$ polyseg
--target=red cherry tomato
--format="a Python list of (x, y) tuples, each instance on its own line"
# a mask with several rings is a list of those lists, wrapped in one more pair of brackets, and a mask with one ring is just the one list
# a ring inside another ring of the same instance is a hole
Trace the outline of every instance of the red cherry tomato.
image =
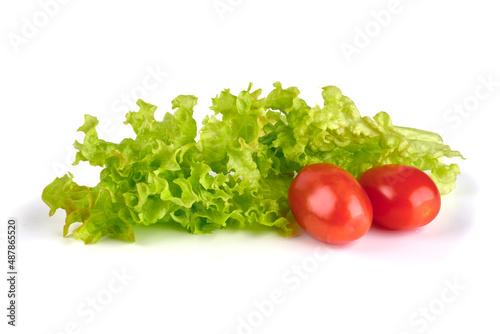
[(389, 229), (395, 229), (399, 230), (420, 227), (429, 223), (436, 217), (439, 212), (441, 204), (441, 200), (439, 190), (433, 181), (426, 173), (415, 167), (403, 165), (392, 164), (374, 167), (366, 171), (360, 176), (359, 181), (365, 190), (369, 197), (373, 206), (373, 222)]
[(316, 163), (301, 169), (292, 182), (288, 191), (289, 204), (294, 217), (304, 230), (314, 237), (322, 241), (333, 244), (347, 243), (363, 236), (370, 228), (372, 221), (372, 206), (366, 193), (356, 179), (344, 169), (329, 163)]

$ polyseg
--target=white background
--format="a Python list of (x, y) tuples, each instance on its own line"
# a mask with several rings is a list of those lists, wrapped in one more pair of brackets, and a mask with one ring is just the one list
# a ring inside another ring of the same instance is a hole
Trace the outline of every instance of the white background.
[[(2, 1), (0, 8), (1, 181), (0, 194), (2, 229), (1, 268), (5, 268), (5, 223), (10, 216), (19, 221), (19, 270), (18, 327), (11, 332), (28, 333), (262, 333), (498, 333), (500, 304), (498, 190), (498, 136), (500, 97), (500, 58), (498, 9), (492, 0), (458, 1), (284, 1), (247, 0), (161, 1), (28, 1)], [(78, 183), (95, 185), (99, 172), (87, 166), (72, 167), (72, 142), (82, 136), (76, 133), (86, 112), (106, 121), (101, 128), (104, 139), (116, 141), (132, 133), (123, 123), (126, 95), (138, 95), (158, 106), (157, 117), (170, 109), (170, 102), (177, 94), (195, 94), (199, 99), (195, 117), (200, 121), (209, 111), (210, 99), (226, 87), (237, 93), (251, 82), (267, 94), (278, 79), (285, 86), (298, 86), (308, 104), (322, 104), (320, 86), (336, 85), (355, 102), (362, 115), (372, 116), (380, 110), (388, 111), (395, 124), (440, 132), (451, 147), (460, 150), (467, 160), (458, 162), (463, 170), (455, 191), (443, 198), (442, 212), (433, 223), (416, 231), (393, 233), (372, 229), (360, 240), (343, 247), (326, 246), (303, 234), (295, 238), (283, 238), (275, 234), (240, 231), (219, 231), (211, 235), (196, 235), (158, 228), (137, 229), (134, 245), (107, 239), (89, 247), (71, 237), (62, 238), (64, 212), (48, 218), (48, 207), (39, 199), (44, 186), (66, 171), (74, 172)], [(6, 280), (0, 284), (1, 328), (6, 328)], [(93, 311), (89, 303), (95, 297), (99, 311)], [(349, 46), (357, 52), (347, 56), (342, 50)], [(264, 301), (281, 294), (278, 304)], [(150, 71), (157, 71), (157, 81), (151, 80)], [(115, 279), (122, 274), (124, 282)]]

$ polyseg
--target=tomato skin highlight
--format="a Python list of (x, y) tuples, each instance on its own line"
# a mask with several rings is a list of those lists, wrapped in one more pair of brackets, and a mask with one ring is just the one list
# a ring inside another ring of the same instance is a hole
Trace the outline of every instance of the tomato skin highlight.
[(368, 195), (373, 205), (373, 217), (374, 223), (389, 229), (398, 230), (412, 229), (426, 225), (432, 221), (436, 217), (440, 210), (441, 204), (441, 199), (439, 191), (433, 180), (424, 172), (417, 168), (411, 166), (395, 164), (376, 166), (366, 171), (360, 176), (359, 181)]
[(368, 231), (372, 222), (372, 206), (366, 193), (358, 182), (350, 173), (338, 166), (328, 163), (318, 163), (307, 166), (300, 170), (290, 185), (288, 192), (288, 197), (290, 208), (294, 217), (304, 230), (316, 239), (332, 244), (343, 244), (358, 239)]

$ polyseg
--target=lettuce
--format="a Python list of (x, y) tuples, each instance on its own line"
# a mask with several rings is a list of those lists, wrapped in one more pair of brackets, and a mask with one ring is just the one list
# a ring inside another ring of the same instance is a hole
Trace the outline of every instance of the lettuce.
[(180, 95), (172, 101), (173, 113), (166, 113), (160, 122), (154, 118), (156, 107), (141, 100), (137, 102), (140, 111), (127, 113), (125, 124), (132, 126), (136, 139), (126, 138), (119, 143), (111, 143), (98, 138), (96, 127), (99, 121), (93, 116), (85, 115), (85, 122), (78, 130), (85, 134), (83, 143), (75, 142), (74, 146), (77, 150), (74, 165), (86, 160), (90, 165), (103, 167), (98, 185), (91, 187), (75, 184), (72, 173), (56, 179), (43, 190), (42, 199), (49, 207), (52, 216), (59, 207), (67, 212), (63, 235), (67, 237), (71, 224), (83, 223), (73, 231), (73, 236), (87, 244), (96, 242), (105, 236), (126, 241), (135, 241), (133, 226), (163, 223), (174, 223), (191, 233), (207, 233), (224, 228), (252, 228), (260, 226), (277, 230), (282, 235), (291, 235), (295, 228), (287, 200), (287, 190), (296, 172), (310, 164), (320, 162), (331, 162), (344, 168), (356, 177), (372, 166), (394, 163), (411, 165), (428, 172), (444, 195), (455, 187), (456, 177), (461, 173), (457, 164), (445, 164), (444, 158), (462, 157), (459, 152), (451, 150), (437, 134), (423, 130), (394, 126), (388, 114), (382, 111), (372, 118), (361, 117), (353, 102), (336, 87), (328, 86), (323, 88), (324, 106), (309, 107), (300, 97), (296, 86), (284, 89), (278, 81), (267, 97), (260, 97), (262, 90), (251, 91), (252, 86), (234, 96), (228, 88), (212, 99), (212, 115), (206, 116), (199, 132), (193, 114), (198, 99), (191, 95)]

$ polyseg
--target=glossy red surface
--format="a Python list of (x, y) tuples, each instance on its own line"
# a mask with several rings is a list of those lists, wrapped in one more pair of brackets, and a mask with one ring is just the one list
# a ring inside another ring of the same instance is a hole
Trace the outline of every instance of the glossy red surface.
[(363, 187), (370, 198), (373, 206), (373, 217), (374, 223), (390, 229), (409, 229), (423, 226), (429, 223), (436, 217), (440, 210), (441, 200), (438, 188), (430, 177), (424, 172), (417, 168), (410, 166), (393, 164), (374, 167), (368, 170), (359, 178), (359, 182)]
[(349, 242), (357, 239), (364, 235), (370, 227), (372, 222), (372, 206), (366, 193), (356, 179), (345, 170), (335, 165), (327, 163), (318, 163), (303, 168), (292, 181), (288, 193), (288, 198), (291, 210), (295, 218), (305, 231), (317, 239), (328, 243), (337, 244)]

